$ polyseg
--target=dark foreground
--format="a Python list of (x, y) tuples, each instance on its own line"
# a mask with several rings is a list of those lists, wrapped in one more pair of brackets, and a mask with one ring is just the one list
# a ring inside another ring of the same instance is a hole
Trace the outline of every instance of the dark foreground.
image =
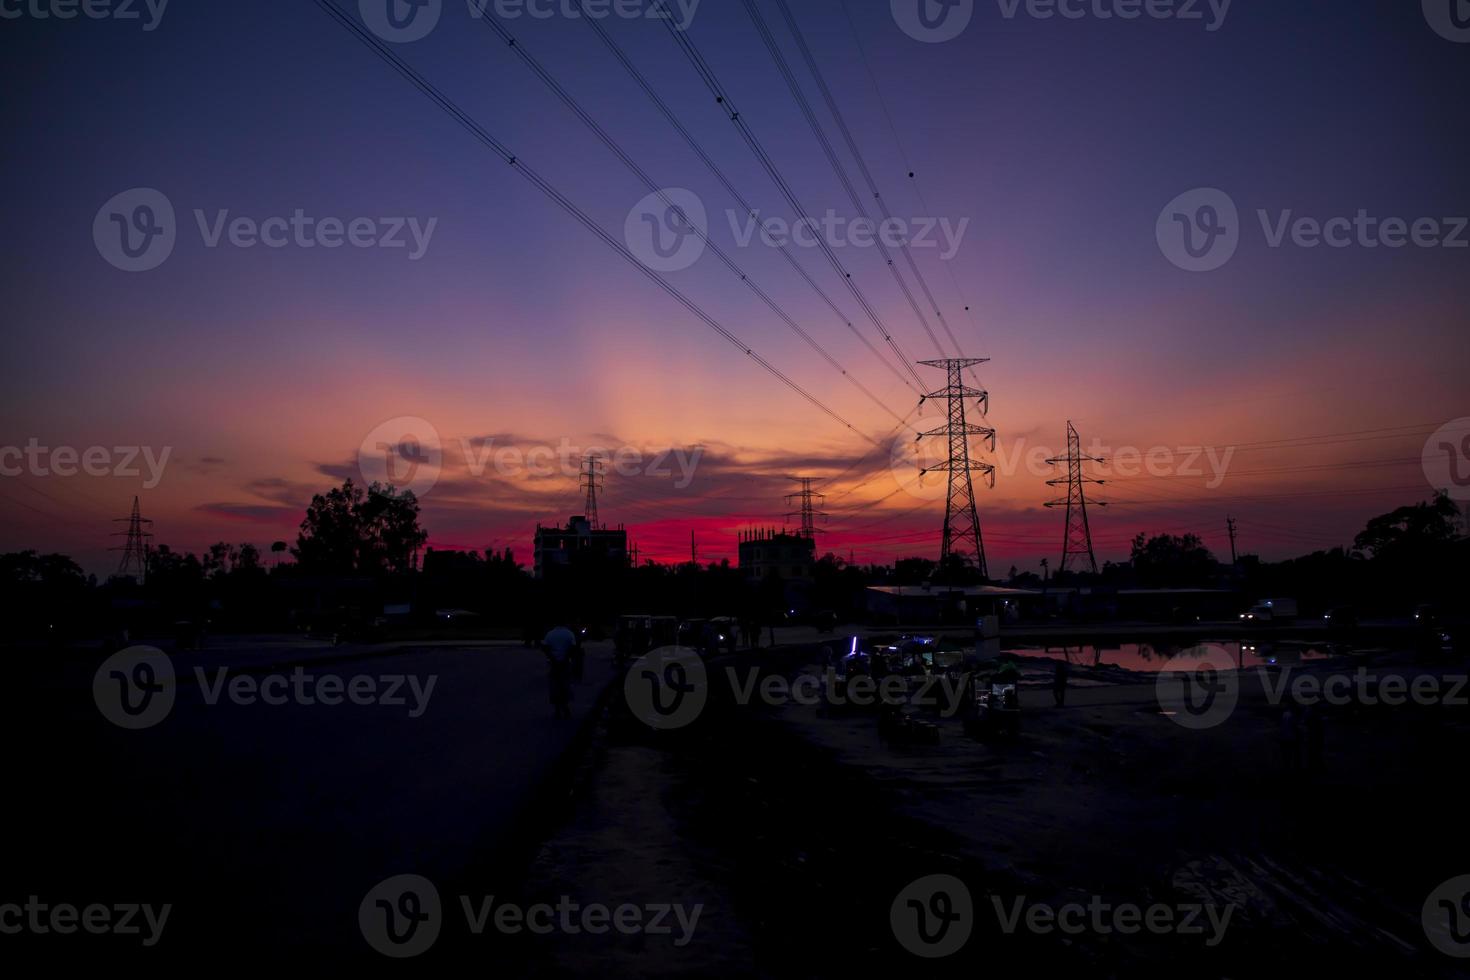
[[(807, 705), (735, 705), (725, 669), (792, 678), (810, 669), (814, 648), (794, 646), (714, 662), (709, 704), (694, 724), (654, 733), (628, 711), (607, 647), (594, 644), (571, 722), (551, 719), (540, 655), (513, 645), (287, 649), (212, 650), (175, 660), (265, 678), (304, 658), (312, 675), (436, 678), (436, 687), (417, 718), (409, 705), (208, 705), (197, 684), (182, 683), (171, 715), (146, 731), (125, 731), (103, 719), (91, 695), (94, 660), (18, 673), (7, 789), (7, 858), (0, 903), (94, 906), (171, 908), (161, 931), (135, 912), (136, 934), (24, 930), (0, 936), (3, 961), (104, 964), (295, 963), (390, 967), (381, 950), (417, 953), (405, 967), (469, 967), (503, 976), (955, 975), (998, 970), (1082, 970), (1099, 977), (1279, 975), (1324, 970), (1455, 977), (1463, 964), (1430, 945), (1422, 913), (1438, 886), (1470, 871), (1470, 841), (1460, 823), (1470, 711), (1454, 704), (1327, 707), (1320, 768), (1293, 769), (1280, 742), (1280, 709), (1249, 683), (1225, 722), (1194, 731), (1161, 714), (1152, 678), (1076, 675), (1066, 708), (1054, 708), (1045, 686), (1026, 686), (1023, 729), (1015, 740), (978, 742), (941, 717), (934, 745), (881, 738), (872, 714)], [(430, 882), (437, 905), (431, 942), (383, 943), (382, 928), (430, 912), (377, 889), (400, 874)], [(1411, 657), (1383, 659), (1373, 672), (1424, 673)], [(1312, 663), (1308, 673), (1356, 670), (1357, 663)], [(1466, 672), (1460, 661), (1430, 668), (1441, 679)], [(937, 948), (913, 933), (919, 911)]]

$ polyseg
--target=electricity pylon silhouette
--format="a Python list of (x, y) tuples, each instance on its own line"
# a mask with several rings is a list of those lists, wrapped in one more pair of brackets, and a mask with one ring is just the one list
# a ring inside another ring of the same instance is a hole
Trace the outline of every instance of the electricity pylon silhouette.
[(784, 516), (788, 518), (797, 517), (800, 521), (800, 536), (814, 540), (817, 531), (816, 522), (818, 518), (826, 519), (828, 515), (815, 507), (812, 501), (824, 499), (825, 494), (812, 490), (812, 477), (797, 477), (803, 489), (785, 496), (788, 503), (800, 499), (800, 510), (789, 512)]
[(603, 485), (600, 457), (595, 454), (583, 457), (584, 469), (581, 475), (581, 486), (586, 492), (584, 515), (592, 529), (597, 530), (602, 528), (599, 519), (596, 493)]
[[(1063, 554), (1058, 569), (1059, 574), (1068, 568), (1069, 559), (1085, 557), (1090, 571), (1096, 575), (1097, 567), (1089, 528), (1083, 484), (1088, 483), (1102, 484), (1106, 481), (1085, 477), (1082, 467), (1083, 461), (1104, 462), (1103, 458), (1082, 454), (1080, 447), (1080, 438), (1072, 422), (1067, 422), (1067, 453), (1065, 457), (1054, 457), (1045, 461), (1050, 464), (1066, 463), (1068, 476), (1047, 481), (1048, 486), (1067, 485), (1067, 497), (1047, 502), (1045, 506), (1049, 508), (1066, 505), (1066, 521)], [(1097, 502), (1095, 506), (1106, 506), (1105, 502)]]
[(965, 368), (988, 362), (990, 358), (946, 358), (917, 362), (922, 365), (946, 369), (947, 387), (923, 396), (921, 400), (944, 397), (947, 402), (947, 423), (943, 426), (917, 435), (916, 441), (925, 437), (944, 436), (948, 438), (948, 456), (942, 463), (921, 469), (921, 475), (931, 471), (947, 471), (948, 489), (940, 560), (942, 564), (952, 556), (964, 557), (967, 546), (973, 549), (973, 563), (982, 578), (989, 579), (971, 472), (979, 470), (987, 477), (990, 486), (994, 487), (994, 467), (989, 463), (971, 461), (969, 449), (969, 436), (979, 436), (987, 440), (991, 451), (995, 449), (995, 429), (967, 422), (965, 404), (967, 398), (976, 399), (982, 416), (988, 412), (988, 392), (965, 385), (960, 374)]
[(117, 532), (112, 536), (126, 536), (125, 546), (108, 549), (123, 552), (117, 575), (123, 577), (131, 576), (139, 585), (143, 584), (146, 576), (147, 548), (146, 540), (153, 535), (143, 529), (144, 525), (152, 525), (151, 520), (141, 518), (139, 497), (135, 496), (131, 514), (128, 518), (114, 519), (114, 522), (126, 522), (128, 526), (127, 532)]

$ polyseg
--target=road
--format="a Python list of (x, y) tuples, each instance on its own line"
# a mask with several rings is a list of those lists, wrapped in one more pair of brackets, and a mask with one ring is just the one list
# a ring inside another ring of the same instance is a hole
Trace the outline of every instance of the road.
[[(373, 885), (391, 875), (415, 872), (437, 882), (474, 881), (492, 891), (519, 819), (586, 719), (596, 698), (613, 677), (610, 644), (590, 644), (585, 679), (575, 688), (573, 720), (552, 719), (542, 655), (517, 645), (334, 648), (316, 642), (270, 639), (213, 643), (205, 652), (172, 654), (179, 681), (173, 709), (153, 727), (129, 732), (104, 719), (91, 690), (97, 657), (19, 674), (25, 698), (13, 699), (11, 745), (20, 747), (9, 774), (12, 856), (0, 894), (0, 902), (13, 901), (170, 903), (173, 907), (159, 951), (235, 950), (242, 954), (359, 954), (366, 948), (357, 928), (357, 904)], [(318, 692), (321, 679), (370, 677), (379, 697), (395, 684), (403, 704), (306, 703), (293, 692), (278, 706), (215, 692), (220, 678), (249, 688), (272, 674), (284, 675), (275, 690)], [(116, 936), (47, 937), (47, 953), (112, 953), (131, 942)], [(302, 680), (292, 681), (291, 659), (305, 662)]]

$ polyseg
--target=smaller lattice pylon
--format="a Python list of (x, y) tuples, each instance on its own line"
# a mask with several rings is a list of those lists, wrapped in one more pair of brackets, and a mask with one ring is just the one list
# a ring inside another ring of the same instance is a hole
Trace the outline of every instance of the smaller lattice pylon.
[(148, 551), (147, 542), (153, 535), (144, 529), (145, 525), (151, 526), (152, 520), (141, 518), (139, 497), (135, 496), (130, 517), (114, 519), (115, 523), (127, 522), (128, 528), (123, 532), (115, 532), (113, 536), (125, 536), (125, 545), (108, 549), (122, 552), (122, 558), (117, 573), (118, 577), (132, 577), (141, 585), (146, 577)]
[[(1085, 560), (1090, 571), (1096, 575), (1097, 565), (1090, 534), (1084, 485), (1089, 483), (1102, 485), (1105, 481), (1085, 476), (1082, 467), (1084, 462), (1105, 462), (1104, 458), (1081, 453), (1080, 437), (1072, 422), (1067, 422), (1067, 452), (1065, 456), (1048, 459), (1049, 464), (1067, 464), (1067, 476), (1046, 481), (1049, 486), (1067, 485), (1066, 497), (1046, 502), (1048, 508), (1066, 506), (1063, 555), (1057, 573), (1065, 571), (1072, 559)], [(1096, 502), (1094, 506), (1106, 506), (1106, 502)]]

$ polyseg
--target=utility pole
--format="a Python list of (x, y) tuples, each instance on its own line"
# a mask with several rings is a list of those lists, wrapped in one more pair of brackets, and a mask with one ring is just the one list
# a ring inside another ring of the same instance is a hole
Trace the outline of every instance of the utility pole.
[(1226, 520), (1231, 549), (1232, 559), (1232, 566), (1236, 566), (1238, 562), (1236, 545), (1237, 531), (1236, 520), (1231, 516), (1227, 516)]
[[(1080, 559), (1085, 556), (1090, 572), (1097, 574), (1097, 566), (1090, 536), (1083, 485), (1087, 483), (1103, 484), (1103, 480), (1085, 477), (1082, 468), (1083, 461), (1104, 462), (1103, 458), (1082, 454), (1080, 447), (1080, 437), (1072, 422), (1067, 422), (1067, 453), (1065, 457), (1056, 457), (1046, 460), (1050, 464), (1066, 463), (1068, 476), (1046, 481), (1049, 486), (1067, 485), (1066, 497), (1047, 502), (1046, 507), (1066, 506), (1066, 513), (1063, 555), (1058, 569), (1059, 574), (1067, 569), (1069, 559), (1075, 556)], [(1100, 502), (1095, 506), (1107, 506)]]
[(923, 399), (943, 397), (947, 403), (947, 421), (944, 426), (920, 433), (917, 438), (944, 436), (948, 441), (948, 457), (944, 462), (921, 470), (921, 475), (932, 470), (947, 471), (948, 487), (940, 560), (942, 565), (951, 555), (963, 556), (970, 548), (974, 564), (982, 579), (988, 579), (988, 571), (973, 489), (972, 472), (978, 470), (986, 476), (990, 486), (994, 487), (994, 467), (990, 464), (970, 460), (969, 437), (973, 435), (988, 440), (990, 451), (995, 449), (995, 430), (968, 422), (966, 418), (965, 399), (976, 398), (982, 417), (988, 410), (988, 392), (965, 385), (960, 374), (965, 368), (988, 362), (990, 358), (945, 358), (917, 362), (921, 365), (945, 369), (947, 376), (946, 388), (924, 395)]
[(584, 469), (581, 475), (581, 486), (586, 492), (584, 514), (592, 530), (598, 530), (602, 528), (599, 520), (596, 491), (604, 486), (601, 468), (602, 462), (598, 455), (588, 455), (583, 458)]
[(827, 518), (827, 514), (815, 509), (813, 501), (824, 499), (825, 495), (812, 489), (812, 477), (797, 477), (803, 489), (785, 496), (788, 504), (796, 500), (800, 501), (799, 509), (784, 515), (788, 518), (797, 517), (800, 522), (800, 536), (814, 540), (817, 531), (816, 518)]
[(690, 534), (691, 558), (691, 563), (697, 566), (698, 562), (697, 544), (695, 538), (695, 533), (692, 528)]
[(108, 549), (124, 552), (117, 574), (120, 577), (132, 576), (139, 585), (143, 585), (146, 574), (147, 550), (147, 539), (152, 537), (152, 533), (144, 531), (144, 525), (152, 526), (151, 520), (141, 518), (139, 497), (135, 497), (130, 517), (117, 519), (113, 522), (126, 522), (128, 526), (127, 532), (116, 532), (113, 536), (126, 536), (125, 546)]

